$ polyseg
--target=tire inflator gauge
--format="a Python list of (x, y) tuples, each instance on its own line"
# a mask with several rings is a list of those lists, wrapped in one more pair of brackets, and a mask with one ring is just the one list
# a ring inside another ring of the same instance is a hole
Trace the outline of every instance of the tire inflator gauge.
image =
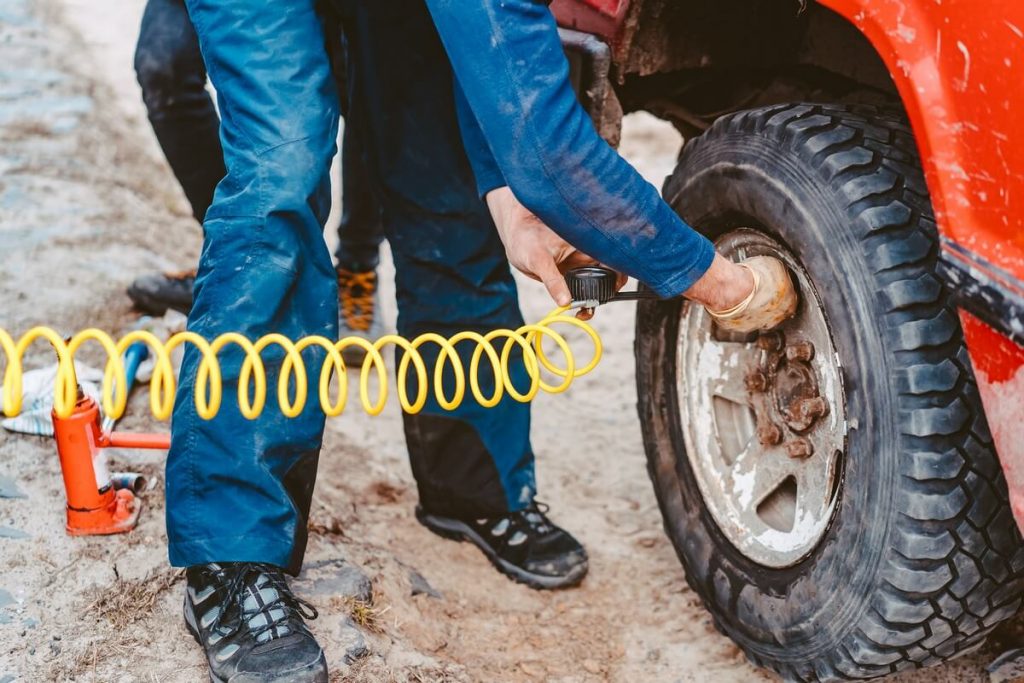
[(573, 300), (570, 308), (578, 308), (586, 310), (608, 303), (620, 301), (631, 301), (660, 298), (651, 290), (641, 290), (621, 292), (616, 290), (618, 276), (615, 272), (607, 268), (596, 266), (586, 266), (569, 270), (565, 275), (565, 280)]

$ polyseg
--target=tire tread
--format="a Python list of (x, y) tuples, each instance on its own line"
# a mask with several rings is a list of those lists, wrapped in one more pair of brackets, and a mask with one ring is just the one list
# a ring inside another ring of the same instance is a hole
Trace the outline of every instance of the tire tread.
[[(871, 599), (870, 607), (835, 650), (812, 662), (797, 664), (746, 651), (752, 662), (776, 670), (785, 680), (814, 681), (866, 678), (929, 665), (976, 649), (996, 624), (1016, 614), (1024, 587), (1024, 550), (1007, 503), (1006, 484), (994, 452), (967, 356), (959, 321), (947, 290), (934, 273), (938, 247), (936, 227), (912, 132), (901, 114), (860, 106), (793, 104), (747, 111), (721, 118), (702, 136), (686, 144), (679, 168), (685, 170), (687, 157), (724, 137), (763, 136), (783, 146), (816, 171), (844, 200), (850, 227), (864, 246), (864, 258), (876, 278), (888, 339), (899, 364), (900, 451), (906, 453), (895, 493), (901, 513), (883, 553), (880, 586)], [(713, 557), (713, 548), (679, 548), (688, 580), (705, 602), (717, 592), (742, 590), (708, 568), (691, 565), (686, 556)], [(686, 178), (679, 172), (666, 182), (665, 197), (675, 197)], [(737, 596), (720, 596), (722, 604), (734, 604)], [(650, 472), (658, 488), (658, 475), (652, 464)], [(716, 615), (717, 628), (729, 633)]]

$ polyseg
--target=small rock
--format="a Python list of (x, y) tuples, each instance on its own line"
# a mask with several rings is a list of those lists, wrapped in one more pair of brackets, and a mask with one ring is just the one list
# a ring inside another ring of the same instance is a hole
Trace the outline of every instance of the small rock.
[(0, 475), (0, 498), (5, 498), (9, 499), (18, 498), (25, 498), (27, 497), (17, 486), (16, 482), (12, 479), (6, 476)]
[(414, 569), (409, 569), (409, 578), (411, 586), (411, 596), (426, 595), (432, 598), (441, 599), (442, 597), (441, 593), (436, 590), (432, 586), (421, 573)]
[(22, 530), (11, 527), (0, 527), (0, 538), (3, 538), (19, 540), (23, 539), (30, 538), (30, 535)]
[(51, 641), (50, 645), (50, 649), (53, 655), (59, 655), (62, 649), (60, 644)]
[(297, 581), (299, 592), (314, 597), (329, 597), (342, 596), (369, 603), (372, 598), (372, 583), (368, 576), (358, 567), (342, 559), (335, 559), (312, 563), (305, 568)]
[(352, 622), (350, 618), (347, 617), (342, 620), (340, 630), (340, 639), (341, 648), (345, 653), (343, 659), (345, 665), (350, 665), (369, 654), (369, 649), (367, 646), (364, 635), (358, 627)]
[(1007, 683), (1018, 680), (1024, 675), (1024, 649), (1018, 648), (1005, 652), (998, 657), (990, 664), (986, 668), (989, 674), (989, 679), (990, 683)]
[(27, 617), (22, 621), (22, 625), (28, 629), (33, 629), (37, 627), (40, 622), (36, 619), (31, 617)]
[(584, 659), (582, 663), (583, 668), (588, 672), (595, 675), (599, 674), (602, 670), (600, 664), (596, 660), (590, 659)]
[(4, 607), (15, 603), (13, 596), (6, 590), (0, 588), (0, 607)]

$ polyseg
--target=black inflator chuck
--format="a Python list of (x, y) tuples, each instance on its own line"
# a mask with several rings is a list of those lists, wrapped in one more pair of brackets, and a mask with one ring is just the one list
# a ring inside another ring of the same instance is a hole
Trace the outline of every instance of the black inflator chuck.
[(574, 302), (595, 302), (599, 305), (614, 301), (622, 301), (658, 298), (655, 294), (648, 290), (621, 292), (616, 292), (617, 276), (615, 272), (606, 268), (594, 266), (589, 266), (572, 269), (565, 274), (565, 280)]
[(613, 298), (616, 292), (616, 275), (611, 269), (596, 267), (581, 267), (568, 271), (564, 276), (573, 300), (578, 302), (593, 301), (604, 304)]

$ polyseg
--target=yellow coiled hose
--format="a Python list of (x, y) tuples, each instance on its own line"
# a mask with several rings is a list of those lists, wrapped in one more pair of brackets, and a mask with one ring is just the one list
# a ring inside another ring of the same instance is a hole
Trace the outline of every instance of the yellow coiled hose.
[[(122, 358), (128, 347), (139, 342), (147, 344), (155, 363), (150, 386), (150, 408), (159, 421), (171, 418), (177, 383), (170, 354), (185, 344), (193, 344), (202, 356), (197, 373), (194, 399), (199, 417), (213, 419), (221, 408), (223, 383), (218, 355), (227, 345), (238, 345), (245, 353), (238, 384), (238, 400), (241, 413), (251, 421), (264, 411), (267, 395), (267, 374), (260, 354), (270, 346), (279, 346), (285, 353), (277, 388), (278, 403), (284, 416), (297, 417), (307, 404), (307, 371), (301, 352), (317, 346), (328, 354), (320, 370), (319, 391), (320, 406), (328, 417), (342, 414), (348, 399), (347, 369), (341, 352), (356, 345), (367, 352), (360, 371), (359, 391), (363, 409), (372, 416), (383, 411), (388, 397), (388, 376), (381, 350), (390, 344), (405, 350), (396, 372), (397, 393), (403, 410), (411, 414), (419, 412), (428, 400), (427, 367), (418, 348), (432, 343), (441, 349), (433, 373), (433, 392), (440, 407), (452, 411), (466, 399), (466, 373), (455, 346), (466, 341), (476, 345), (470, 360), (468, 385), (473, 398), (483, 407), (494, 407), (506, 393), (520, 403), (531, 401), (540, 390), (554, 394), (566, 391), (574, 379), (590, 372), (600, 362), (603, 346), (593, 327), (557, 308), (536, 324), (527, 324), (515, 330), (499, 329), (483, 335), (468, 331), (447, 338), (430, 332), (409, 340), (389, 334), (374, 342), (351, 336), (336, 342), (320, 336), (305, 337), (295, 342), (277, 333), (252, 341), (237, 333), (222, 334), (211, 342), (192, 332), (177, 333), (164, 343), (148, 330), (132, 331), (117, 341), (99, 329), (86, 329), (67, 341), (52, 328), (36, 327), (17, 340), (0, 328), (0, 345), (6, 358), (3, 391), (4, 413), (10, 417), (20, 414), (22, 404), (23, 357), (35, 340), (47, 340), (57, 353), (58, 367), (54, 391), (54, 410), (63, 419), (73, 414), (78, 394), (73, 358), (84, 343), (97, 342), (108, 355), (102, 387), (102, 404), (106, 416), (118, 419), (124, 414), (128, 399), (126, 370)], [(551, 328), (558, 323), (582, 329), (594, 343), (594, 355), (587, 364), (579, 368), (566, 338)], [(513, 385), (509, 365), (512, 352), (517, 346), (522, 349), (523, 363), (532, 384), (522, 393)], [(485, 397), (479, 383), (480, 362), (485, 355), (496, 380), (493, 394)], [(546, 336), (565, 356), (565, 366), (560, 368), (548, 359), (541, 345)], [(419, 388), (411, 402), (405, 385), (411, 368), (415, 370)], [(446, 365), (454, 374), (454, 390), (450, 397), (444, 395), (443, 378)], [(546, 383), (542, 377), (542, 367), (562, 380), (555, 384)], [(379, 398), (372, 400), (370, 377), (376, 371)], [(338, 373), (337, 399), (331, 399), (332, 375)], [(288, 390), (294, 379), (294, 397)]]

